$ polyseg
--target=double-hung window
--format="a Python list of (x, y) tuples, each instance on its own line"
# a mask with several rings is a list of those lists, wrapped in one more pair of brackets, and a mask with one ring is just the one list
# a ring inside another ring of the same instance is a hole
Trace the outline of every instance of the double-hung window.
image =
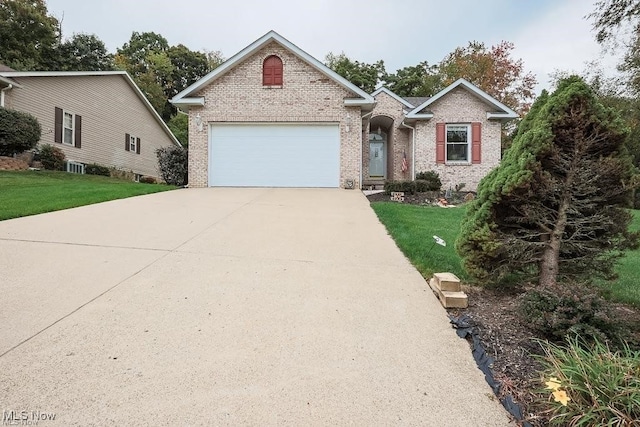
[(471, 126), (468, 124), (447, 124), (446, 129), (446, 159), (447, 163), (470, 163), (471, 139)]
[(130, 152), (133, 153), (140, 154), (141, 146), (141, 140), (140, 138), (135, 136), (128, 133), (126, 133), (125, 136), (125, 150)]
[(63, 126), (63, 143), (69, 145), (74, 145), (74, 115), (68, 112), (64, 111)]
[(73, 146), (77, 148), (81, 148), (82, 118), (81, 116), (55, 106), (54, 140), (56, 143), (60, 143), (66, 145)]

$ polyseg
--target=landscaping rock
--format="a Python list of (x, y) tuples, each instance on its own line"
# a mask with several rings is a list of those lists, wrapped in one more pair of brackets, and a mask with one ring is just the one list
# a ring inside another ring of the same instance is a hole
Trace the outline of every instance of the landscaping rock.
[(23, 160), (21, 160), (16, 158), (0, 156), (0, 170), (14, 171), (17, 170), (29, 170), (29, 164)]

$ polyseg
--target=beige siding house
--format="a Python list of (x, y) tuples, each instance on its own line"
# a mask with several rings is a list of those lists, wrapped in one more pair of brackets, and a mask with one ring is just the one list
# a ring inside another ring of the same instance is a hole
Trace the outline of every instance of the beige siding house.
[(320, 187), (362, 188), (381, 184), (388, 179), (414, 180), (417, 172), (435, 170), (440, 174), (445, 189), (465, 182), (466, 189), (475, 190), (479, 180), (500, 161), (500, 121), (516, 118), (516, 113), (465, 80), (459, 80), (431, 98), (402, 98), (385, 88), (367, 94), (272, 30), (251, 44), (210, 73), (174, 97), (171, 102), (189, 114), (189, 183), (195, 187), (216, 186)]
[(38, 119), (42, 128), (41, 144), (52, 144), (62, 149), (69, 161), (87, 164), (95, 163), (132, 172), (136, 175), (158, 177), (156, 148), (181, 145), (162, 120), (127, 73), (122, 71), (104, 72), (10, 72), (0, 72), (0, 76), (16, 84), (4, 93), (6, 107), (32, 114)]

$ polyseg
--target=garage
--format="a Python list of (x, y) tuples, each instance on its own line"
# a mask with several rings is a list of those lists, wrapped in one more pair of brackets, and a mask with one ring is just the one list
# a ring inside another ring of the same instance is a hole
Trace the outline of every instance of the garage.
[(211, 124), (209, 130), (209, 186), (252, 187), (338, 187), (340, 172), (340, 134), (338, 124), (302, 123), (276, 123), (262, 124), (249, 123), (245, 124)]

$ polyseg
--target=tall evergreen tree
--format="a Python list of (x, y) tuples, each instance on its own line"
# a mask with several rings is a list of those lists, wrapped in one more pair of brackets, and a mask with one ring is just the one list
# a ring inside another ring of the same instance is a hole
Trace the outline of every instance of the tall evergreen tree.
[(477, 198), (468, 209), (456, 247), (468, 272), (479, 281), (497, 281), (514, 272), (530, 279), (537, 278), (542, 286), (555, 286), (561, 278), (587, 276), (608, 276), (612, 274), (615, 259), (621, 255), (621, 250), (638, 243), (638, 235), (627, 231), (632, 216), (621, 207), (633, 185), (631, 161), (624, 153), (624, 143), (628, 130), (615, 112), (603, 106), (588, 85), (577, 76), (560, 81), (554, 94), (541, 96), (521, 124), (511, 148), (506, 152), (502, 163), (480, 182)]

